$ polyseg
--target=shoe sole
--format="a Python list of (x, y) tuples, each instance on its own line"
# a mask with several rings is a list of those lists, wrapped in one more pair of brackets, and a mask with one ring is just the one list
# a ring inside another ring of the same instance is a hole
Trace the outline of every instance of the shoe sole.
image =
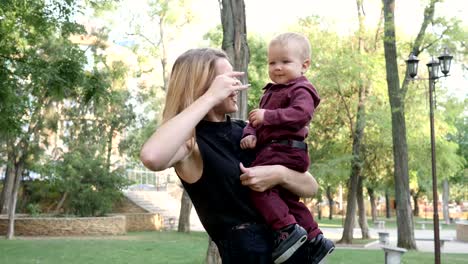
[(307, 240), (307, 235), (304, 235), (293, 245), (281, 255), (277, 258), (274, 261), (275, 264), (279, 264), (284, 262), (288, 260)]
[(333, 245), (333, 247), (329, 249), (329, 250), (324, 256), (318, 263), (311, 263), (314, 264), (325, 264), (326, 262), (326, 258), (334, 251), (335, 247)]

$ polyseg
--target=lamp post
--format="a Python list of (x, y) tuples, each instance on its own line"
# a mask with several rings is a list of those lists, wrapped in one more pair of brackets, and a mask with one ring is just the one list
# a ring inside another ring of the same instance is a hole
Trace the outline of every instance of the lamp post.
[[(439, 226), (438, 203), (437, 183), (436, 160), (435, 141), (434, 118), (434, 104), (433, 95), (435, 88), (435, 84), (436, 80), (443, 76), (438, 76), (439, 66), (441, 66), (441, 70), (445, 77), (447, 76), (450, 70), (451, 60), (454, 56), (449, 55), (447, 49), (444, 49), (444, 53), (438, 57), (438, 61), (432, 58), (430, 62), (426, 64), (428, 68), (429, 78), (429, 96), (430, 118), (431, 149), (432, 180), (433, 194), (433, 209), (434, 243), (435, 263), (440, 264), (440, 241)], [(418, 63), (419, 61), (415, 55), (411, 53), (407, 61), (408, 73), (411, 78), (413, 78), (417, 75)]]

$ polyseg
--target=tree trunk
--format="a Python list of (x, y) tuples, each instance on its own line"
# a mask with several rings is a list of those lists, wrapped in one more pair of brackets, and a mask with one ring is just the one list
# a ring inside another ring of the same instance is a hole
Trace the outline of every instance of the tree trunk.
[(375, 197), (374, 189), (368, 187), (367, 189), (369, 196), (369, 198), (371, 209), (372, 222), (378, 221), (377, 220), (377, 209)]
[(168, 75), (167, 70), (168, 72), (167, 61), (167, 56), (168, 58), (167, 51), (167, 40), (165, 34), (165, 29), (164, 24), (166, 16), (162, 14), (161, 19), (159, 25), (160, 38), (161, 52), (161, 59), (160, 59), (162, 70), (163, 83), (163, 87), (164, 91), (167, 91), (168, 81)]
[(14, 158), (13, 152), (12, 154), (10, 150), (8, 150), (8, 162), (6, 168), (4, 181), (1, 195), (0, 200), (0, 214), (8, 214), (9, 212), (10, 200), (12, 196), (15, 179), (14, 174)]
[(366, 88), (363, 84), (359, 88), (359, 98), (354, 134), (352, 130), (351, 132), (353, 136), (353, 143), (352, 152), (353, 158), (351, 162), (351, 173), (349, 182), (346, 217), (343, 233), (340, 243), (352, 243), (353, 235), (353, 229), (355, 221), (354, 219), (356, 211), (356, 202), (359, 178), (361, 176), (363, 160), (361, 156), (362, 139), (364, 134), (365, 122), (366, 122), (365, 117)]
[(60, 212), (61, 207), (62, 209), (63, 204), (65, 201), (68, 195), (68, 192), (65, 192), (62, 196), (55, 209), (54, 208), (54, 213), (57, 214), (61, 213)]
[[(360, 84), (359, 86), (357, 111), (356, 118), (355, 127), (351, 127), (351, 134), (353, 138), (352, 154), (353, 158), (351, 162), (351, 173), (349, 182), (346, 217), (342, 237), (339, 243), (352, 243), (353, 235), (353, 229), (355, 224), (355, 220), (357, 196), (359, 178), (363, 176), (361, 175), (362, 169), (363, 159), (361, 156), (362, 140), (364, 135), (364, 131), (366, 120), (365, 106), (366, 102), (367, 84)], [(363, 23), (364, 19), (363, 9), (361, 0), (356, 1), (357, 6), (359, 23), (359, 53), (363, 53), (363, 47), (362, 43), (363, 39), (364, 25)], [(352, 117), (349, 117), (351, 121)]]
[(383, 0), (385, 21), (384, 26), (385, 35), (384, 40), (384, 45), (388, 90), (391, 109), (393, 149), (394, 163), (395, 201), (397, 206), (396, 210), (398, 239), (397, 246), (408, 249), (416, 249), (416, 245), (414, 237), (413, 220), (410, 201), (408, 166), (408, 159), (406, 135), (406, 127), (404, 111), (404, 91), (400, 91), (397, 56), (395, 31), (394, 12), (395, 4), (394, 0)]
[(316, 205), (317, 207), (317, 217), (319, 221), (320, 219), (321, 221), (322, 217), (321, 202), (319, 201), (318, 200)]
[(449, 184), (447, 179), (444, 179), (443, 182), (443, 195), (442, 199), (443, 205), (443, 211), (444, 219), (446, 224), (450, 224), (449, 207)]
[(349, 182), (348, 183), (348, 188), (347, 203), (345, 220), (343, 232), (342, 237), (337, 243), (351, 244), (353, 239), (353, 232), (355, 224), (356, 204), (356, 198), (358, 179), (357, 172), (356, 174), (355, 170), (359, 169), (354, 167), (356, 166), (354, 163), (352, 170)]
[(107, 171), (110, 172), (111, 162), (112, 150), (113, 138), (114, 130), (115, 130), (113, 126), (111, 124), (110, 129), (110, 130), (108, 133), (108, 139), (106, 153), (106, 159)]
[[(248, 78), (247, 73), (250, 56), (249, 48), (247, 42), (245, 7), (244, 0), (218, 0), (220, 3), (221, 18), (223, 31), (222, 49), (227, 53), (233, 65), (234, 70), (245, 72), (245, 75), (240, 79), (242, 83), (248, 83)], [(247, 90), (239, 92), (238, 101), (239, 111), (232, 116), (243, 120), (247, 120)]]
[(23, 172), (24, 166), (24, 156), (19, 159), (19, 161), (14, 166), (14, 174), (10, 176), (15, 178), (12, 196), (10, 199), (9, 211), (8, 216), (9, 221), (8, 224), (8, 228), (7, 232), (6, 237), (8, 240), (13, 239), (14, 235), (14, 225), (16, 208), (17, 198)]
[(417, 217), (418, 215), (419, 217), (419, 205), (418, 201), (419, 199), (420, 191), (411, 191), (410, 193), (413, 199), (414, 208), (413, 212), (413, 216)]
[(362, 184), (363, 180), (360, 176), (358, 182), (357, 197), (358, 213), (359, 217), (358, 219), (360, 228), (361, 228), (362, 239), (366, 239), (370, 238), (369, 233), (369, 228), (367, 222), (366, 210), (365, 205), (365, 201), (363, 193), (363, 188)]
[(222, 264), (218, 249), (215, 243), (209, 237), (209, 245), (207, 251), (206, 260), (206, 264)]
[(329, 203), (329, 219), (332, 220), (333, 218), (333, 214), (334, 208), (333, 210), (334, 204), (334, 202), (333, 197), (331, 191), (331, 187), (327, 185), (326, 192), (327, 199)]
[(387, 219), (391, 218), (391, 214), (390, 201), (390, 197), (387, 189), (385, 192), (385, 196), (386, 212), (386, 217)]
[(192, 203), (188, 194), (184, 188), (183, 194), (181, 200), (181, 207), (179, 217), (178, 228), (178, 232), (190, 232), (190, 215), (192, 207)]

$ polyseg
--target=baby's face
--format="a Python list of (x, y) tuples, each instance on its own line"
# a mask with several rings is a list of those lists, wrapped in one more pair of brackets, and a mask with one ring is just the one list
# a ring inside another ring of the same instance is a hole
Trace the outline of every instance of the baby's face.
[(271, 80), (275, 83), (280, 84), (285, 84), (301, 76), (307, 70), (308, 64), (308, 59), (307, 62), (302, 57), (298, 45), (290, 44), (286, 46), (279, 44), (273, 44), (269, 46), (268, 54), (269, 72), (269, 76)]

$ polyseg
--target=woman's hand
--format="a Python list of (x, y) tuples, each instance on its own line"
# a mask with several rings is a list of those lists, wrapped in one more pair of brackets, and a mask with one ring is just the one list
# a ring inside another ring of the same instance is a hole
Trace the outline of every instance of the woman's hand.
[(251, 86), (248, 84), (242, 84), (238, 77), (244, 76), (244, 72), (238, 72), (234, 71), (232, 72), (228, 72), (223, 74), (217, 75), (213, 81), (205, 94), (216, 100), (216, 103), (219, 103), (229, 96), (233, 94), (246, 89)]
[(278, 165), (257, 166), (255, 167), (245, 168), (241, 162), (240, 167), (242, 173), (240, 177), (241, 183), (246, 186), (253, 190), (258, 192), (262, 192), (268, 190), (283, 181), (278, 175), (277, 171), (279, 167), (283, 167)]
[(262, 192), (278, 185), (301, 197), (312, 197), (318, 192), (318, 184), (314, 177), (308, 172), (301, 173), (287, 168), (287, 167), (280, 165), (269, 165), (246, 168), (240, 163), (241, 174), (240, 179), (242, 184), (257, 192)]

